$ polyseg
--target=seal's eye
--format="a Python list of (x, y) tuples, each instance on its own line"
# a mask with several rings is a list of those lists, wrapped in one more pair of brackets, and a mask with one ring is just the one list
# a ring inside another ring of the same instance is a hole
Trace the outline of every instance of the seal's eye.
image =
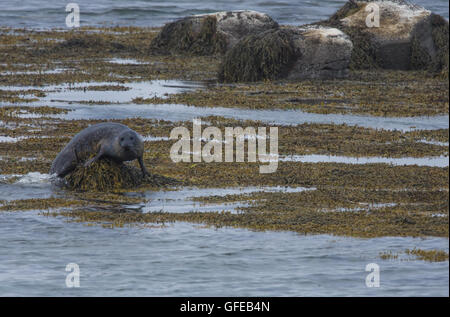
[(133, 140), (135, 138), (131, 137), (130, 136), (130, 140)]
[(125, 138), (121, 137), (120, 141), (124, 141), (124, 139)]

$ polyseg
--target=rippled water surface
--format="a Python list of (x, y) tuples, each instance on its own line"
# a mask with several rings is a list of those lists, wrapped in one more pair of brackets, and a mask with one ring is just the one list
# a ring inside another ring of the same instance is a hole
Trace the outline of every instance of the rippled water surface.
[[(328, 17), (344, 4), (347, 0), (297, 0), (293, 1), (283, 0), (226, 0), (212, 1), (186, 0), (172, 1), (136, 0), (127, 1), (105, 0), (90, 1), (86, 0), (73, 1), (79, 4), (81, 25), (99, 26), (112, 25), (159, 26), (170, 21), (189, 15), (215, 12), (226, 10), (254, 10), (266, 13), (280, 23), (285, 24), (302, 24), (314, 22)], [(14, 27), (31, 27), (48, 28), (52, 27), (65, 28), (65, 19), (67, 14), (65, 10), (66, 1), (24, 0), (20, 6), (14, 6), (8, 1), (0, 1), (0, 25)], [(441, 15), (448, 19), (449, 15), (449, 6), (447, 0), (414, 0), (413, 2)]]
[[(57, 296), (99, 295), (112, 296), (281, 296), (362, 296), (448, 296), (448, 262), (432, 263), (409, 260), (381, 260), (377, 255), (388, 250), (401, 253), (407, 248), (444, 248), (448, 251), (448, 238), (394, 238), (360, 239), (336, 237), (326, 235), (312, 236), (302, 236), (289, 232), (254, 232), (246, 230), (225, 228), (213, 229), (186, 223), (169, 224), (165, 227), (108, 229), (76, 223), (66, 223), (63, 219), (41, 216), (34, 212), (0, 213), (0, 230), (2, 234), (0, 270), (0, 295)], [(65, 288), (66, 273), (65, 268), (68, 263), (78, 263), (80, 270), (80, 288)], [(364, 282), (368, 273), (365, 269), (368, 263), (377, 263), (380, 267), (380, 288), (367, 288)]]
[[(155, 225), (106, 229), (100, 225), (88, 226), (82, 223), (67, 222), (65, 218), (44, 216), (37, 211), (0, 212), (0, 294), (4, 296), (92, 296), (188, 296), (415, 296), (448, 296), (449, 270), (448, 262), (432, 263), (416, 260), (403, 254), (404, 250), (415, 248), (448, 250), (448, 238), (411, 238), (391, 237), (371, 239), (344, 238), (325, 235), (304, 236), (289, 232), (257, 232), (241, 229), (224, 228), (216, 229), (182, 222)], [(132, 209), (141, 208), (143, 212), (173, 211), (177, 212), (200, 211), (190, 198), (214, 195), (243, 194), (257, 191), (276, 192), (291, 192), (315, 189), (282, 187), (213, 189), (182, 188), (177, 191), (166, 191), (129, 194), (145, 196), (150, 202), (143, 206), (127, 206)], [(60, 194), (51, 184), (47, 174), (30, 173), (19, 177), (11, 184), (0, 183), (0, 198), (25, 199), (56, 196)], [(70, 289), (65, 287), (66, 269), (68, 263), (78, 263), (81, 275), (80, 289)], [(370, 263), (378, 263), (381, 273), (381, 288), (366, 288), (366, 267)], [(379, 257), (382, 252), (400, 253), (396, 260), (383, 260)], [(3, 182), (9, 177), (2, 175)]]

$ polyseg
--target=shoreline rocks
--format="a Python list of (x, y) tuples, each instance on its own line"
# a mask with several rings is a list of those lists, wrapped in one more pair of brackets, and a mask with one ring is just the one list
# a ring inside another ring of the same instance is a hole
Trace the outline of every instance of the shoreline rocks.
[[(350, 0), (328, 20), (319, 22), (316, 24), (337, 28), (349, 35), (354, 45), (354, 49), (350, 66), (353, 69), (365, 69), (378, 68), (404, 70), (415, 70), (426, 69), (434, 71), (440, 71), (448, 66), (448, 42), (449, 26), (448, 21), (438, 15), (434, 14), (420, 6), (412, 4), (402, 0), (370, 0), (362, 1)], [(373, 11), (368, 5), (379, 7), (379, 26), (369, 27), (366, 23), (367, 16)]]
[(150, 52), (154, 54), (181, 54), (204, 55), (223, 54), (237, 43), (241, 39), (246, 36), (259, 33), (268, 30), (278, 28), (278, 23), (266, 14), (253, 11), (224, 11), (208, 14), (191, 16), (166, 24), (158, 35), (150, 44)]
[(348, 76), (349, 70), (348, 66), (350, 61), (353, 45), (349, 37), (341, 31), (335, 28), (331, 28), (316, 26), (305, 26), (307, 27), (293, 28), (294, 34), (294, 45), (300, 53), (297, 59), (287, 77), (289, 79), (321, 79), (344, 78)]
[[(220, 12), (187, 17), (165, 25), (149, 47), (152, 54), (224, 55), (218, 74), (219, 81), (232, 82), (249, 82), (262, 80), (291, 79), (331, 79), (347, 77), (350, 69), (367, 69), (424, 70), (448, 76), (449, 53), (449, 22), (438, 15), (434, 14), (420, 6), (411, 4), (403, 0), (350, 0), (327, 20), (301, 26), (281, 26), (266, 14), (253, 11), (240, 11)], [(368, 25), (368, 16), (375, 14), (374, 6), (379, 10), (379, 25)]]
[(338, 29), (319, 26), (307, 26), (303, 27), (286, 27), (247, 37), (241, 41), (226, 54), (219, 71), (219, 81), (231, 82), (245, 81), (249, 82), (267, 79), (273, 80), (285, 78), (290, 79), (320, 79), (343, 78), (348, 75), (348, 67), (353, 46), (348, 36)]

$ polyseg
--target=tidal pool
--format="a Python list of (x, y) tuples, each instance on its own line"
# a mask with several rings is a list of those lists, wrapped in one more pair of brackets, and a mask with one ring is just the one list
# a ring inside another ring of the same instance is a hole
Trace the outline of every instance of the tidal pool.
[(8, 136), (0, 136), (0, 143), (15, 143), (25, 139), (30, 138), (27, 136), (12, 137)]
[[(202, 83), (181, 81), (175, 80), (155, 80), (153, 81), (129, 82), (124, 83), (118, 82), (86, 82), (52, 85), (47, 85), (42, 87), (26, 86), (0, 86), (0, 90), (16, 91), (38, 89), (45, 93), (45, 97), (39, 97), (39, 101), (28, 104), (28, 106), (49, 105), (54, 106), (53, 103), (57, 103), (88, 102), (130, 103), (134, 98), (150, 98), (155, 97), (164, 98), (166, 94), (173, 94), (202, 87)], [(108, 87), (116, 87), (114, 88), (106, 88)]]
[[(151, 119), (165, 120), (174, 122), (191, 120), (197, 118), (212, 116), (219, 116), (241, 120), (253, 120), (282, 126), (309, 123), (338, 124), (346, 124), (352, 126), (357, 126), (378, 129), (408, 131), (415, 130), (449, 129), (449, 115), (414, 117), (380, 117), (345, 114), (322, 114), (310, 113), (299, 110), (256, 110), (237, 108), (213, 107), (200, 107), (177, 104), (121, 104), (99, 105), (92, 106), (83, 104), (60, 102), (52, 106), (73, 110), (65, 114), (48, 115), (52, 117), (68, 120), (95, 119), (99, 120), (122, 119), (137, 117)], [(31, 102), (28, 106), (33, 106)]]
[(141, 204), (124, 206), (130, 209), (134, 209), (144, 213), (149, 212), (172, 212), (177, 213), (222, 211), (234, 213), (238, 212), (236, 208), (247, 206), (248, 202), (214, 203), (195, 202), (192, 198), (206, 197), (211, 196), (219, 196), (247, 194), (258, 192), (299, 192), (309, 190), (315, 190), (315, 188), (295, 187), (289, 187), (278, 186), (274, 187), (243, 187), (221, 188), (203, 188), (185, 187), (174, 190), (166, 191), (149, 191), (142, 193), (128, 193), (127, 196), (141, 197), (149, 200)]
[[(265, 110), (219, 107), (199, 107), (180, 104), (136, 104), (131, 101), (136, 98), (164, 98), (169, 94), (174, 94), (206, 87), (206, 83), (190, 81), (170, 80), (152, 80), (154, 81), (130, 82), (123, 83), (117, 82), (87, 82), (68, 84), (50, 85), (41, 87), (27, 86), (0, 86), (1, 90), (19, 91), (38, 88), (47, 94), (43, 97), (39, 97), (39, 101), (25, 103), (23, 106), (52, 106), (72, 110), (66, 114), (48, 115), (51, 117), (69, 120), (95, 119), (100, 120), (123, 119), (136, 117), (172, 121), (187, 121), (197, 118), (212, 116), (219, 116), (241, 120), (258, 120), (265, 123), (281, 125), (296, 125), (306, 123), (342, 124), (378, 129), (407, 131), (445, 129), (449, 129), (449, 115), (407, 117), (387, 117), (349, 114), (325, 114), (311, 113), (300, 110), (289, 110), (281, 109)], [(102, 86), (121, 86), (120, 90), (95, 90)], [(16, 115), (24, 118), (40, 116), (26, 113)], [(16, 105), (11, 103), (5, 103), (1, 105)], [(119, 63), (127, 60), (118, 59)], [(105, 105), (100, 103), (111, 103)]]
[[(213, 196), (220, 196), (246, 194), (258, 192), (299, 192), (309, 190), (315, 190), (315, 188), (275, 186), (270, 187), (241, 187), (219, 188), (206, 188), (186, 187), (172, 188), (168, 190), (137, 192), (128, 192), (124, 193), (125, 196), (142, 198), (144, 202), (137, 204), (125, 204), (121, 205), (120, 209), (131, 211), (144, 212), (172, 212), (176, 213), (195, 212), (226, 211), (236, 213), (238, 207), (247, 206), (247, 202), (219, 203), (209, 203), (197, 202), (193, 198)], [(63, 197), (70, 198), (70, 192), (66, 192), (54, 182), (55, 178), (51, 175), (37, 172), (31, 172), (25, 175), (0, 175), (0, 200), (8, 201), (21, 199), (50, 198)], [(14, 182), (7, 181), (14, 178)]]
[(106, 61), (113, 64), (132, 65), (141, 65), (150, 64), (147, 62), (139, 61), (135, 59), (127, 58), (113, 58)]
[(435, 167), (449, 167), (449, 156), (423, 157), (418, 158), (412, 157), (402, 157), (398, 158), (384, 157), (356, 157), (344, 156), (324, 155), (312, 154), (310, 155), (300, 155), (280, 156), (278, 159), (279, 162), (292, 162), (315, 163), (323, 162), (328, 163), (360, 164), (388, 164), (401, 166), (406, 165), (428, 166)]

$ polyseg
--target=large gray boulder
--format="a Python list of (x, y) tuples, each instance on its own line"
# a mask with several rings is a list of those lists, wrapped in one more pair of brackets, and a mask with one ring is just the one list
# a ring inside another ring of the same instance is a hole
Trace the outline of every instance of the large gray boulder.
[(292, 40), (297, 53), (297, 57), (293, 65), (289, 70), (287, 76), (288, 79), (324, 79), (343, 78), (348, 76), (349, 70), (348, 66), (350, 61), (353, 45), (349, 37), (341, 31), (335, 28), (315, 26), (306, 26), (297, 28), (290, 28), (293, 37)]
[(190, 16), (165, 25), (155, 39), (151, 42), (150, 49), (153, 54), (183, 54), (203, 55), (222, 54), (231, 48), (243, 37), (253, 34), (257, 34), (266, 30), (278, 28), (278, 24), (270, 17), (266, 14), (254, 11), (226, 11), (207, 14)]
[[(449, 23), (439, 15), (434, 14), (420, 6), (411, 4), (402, 0), (385, 1), (381, 0), (370, 0), (362, 1), (350, 0), (327, 21), (319, 22), (319, 24), (337, 28), (349, 35), (354, 45), (354, 49), (350, 68), (360, 69), (382, 67), (380, 68), (405, 70), (414, 69), (431, 69), (439, 71), (444, 68), (448, 68), (448, 41)], [(379, 12), (379, 24), (378, 27), (370, 17), (367, 23), (368, 16), (375, 13), (375, 7)]]
[(237, 44), (226, 54), (219, 71), (219, 80), (229, 82), (247, 82), (268, 79), (323, 79), (342, 78), (347, 76), (352, 49), (352, 44), (348, 36), (338, 29), (319, 26), (305, 26), (303, 27), (286, 27), (275, 30), (270, 30), (263, 33), (246, 37)]

